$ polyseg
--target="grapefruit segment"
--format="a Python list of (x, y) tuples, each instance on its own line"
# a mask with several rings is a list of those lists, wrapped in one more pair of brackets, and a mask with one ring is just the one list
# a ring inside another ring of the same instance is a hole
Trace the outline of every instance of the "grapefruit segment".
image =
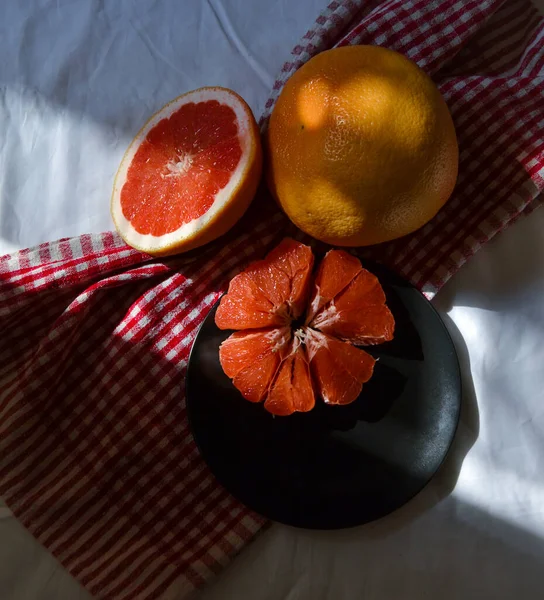
[(219, 329), (232, 329), (236, 330), (289, 325), (292, 319), (298, 318), (303, 312), (307, 302), (313, 264), (313, 253), (309, 247), (287, 237), (262, 260), (255, 262), (231, 281), (227, 294), (222, 298), (214, 319)]
[(233, 334), (222, 343), (219, 350), (220, 363), (226, 375), (232, 379), (234, 385), (242, 394), (245, 398), (253, 402), (259, 402), (263, 400), (283, 358), (291, 336), (290, 328), (278, 328), (247, 332), (237, 332)]
[(127, 150), (116, 175), (111, 204), (111, 211), (116, 228), (128, 244), (144, 252), (159, 256), (178, 253), (200, 246), (222, 235), (241, 217), (249, 205), (256, 191), (262, 168), (262, 153), (258, 128), (250, 109), (241, 97), (226, 88), (211, 87), (198, 89), (178, 97), (152, 116), (136, 136)]
[(223, 296), (216, 313), (215, 322), (220, 329), (229, 329), (240, 330), (280, 326), (286, 325), (286, 320), (283, 315), (279, 314), (270, 300), (266, 297), (252, 278), (242, 273), (232, 279), (229, 285), (228, 293)]
[(299, 340), (295, 338), (289, 356), (282, 362), (264, 405), (266, 411), (279, 416), (286, 416), (296, 412), (307, 412), (313, 409), (315, 405), (315, 396), (306, 353)]
[(385, 305), (376, 305), (357, 309), (340, 311), (331, 313), (330, 318), (313, 326), (321, 331), (349, 343), (357, 345), (374, 345), (384, 343), (393, 339), (394, 321), (392, 314)]
[(247, 367), (238, 373), (233, 379), (233, 384), (241, 393), (244, 398), (255, 403), (261, 402), (267, 394), (273, 378), (277, 370), (280, 363), (280, 359), (277, 355), (269, 354), (265, 354), (255, 361), (255, 363)]
[(386, 304), (386, 297), (377, 277), (362, 267), (357, 258), (353, 257), (359, 264), (359, 271), (353, 279), (337, 294), (326, 304), (320, 308), (310, 322), (310, 326), (328, 334), (357, 345), (372, 345), (389, 341), (393, 338), (394, 328), (394, 318)]
[(345, 310), (364, 306), (377, 305), (384, 305), (386, 300), (385, 294), (376, 276), (365, 269), (361, 268), (359, 273), (349, 284), (349, 285), (334, 298), (335, 304), (338, 310)]
[(320, 264), (315, 277), (314, 286), (306, 320), (308, 324), (318, 311), (345, 288), (346, 288), (355, 277), (362, 269), (360, 261), (355, 257), (347, 252), (340, 250), (331, 250), (325, 256)]
[(220, 347), (220, 359), (221, 365), (225, 373), (229, 377), (234, 377), (241, 371), (259, 359), (262, 355), (271, 353), (281, 356), (290, 339), (291, 335), (289, 328), (279, 328), (277, 329), (269, 329), (257, 330), (249, 332), (237, 332), (233, 334), (222, 343)]
[(366, 352), (346, 342), (342, 342), (322, 333), (307, 328), (305, 332), (311, 369), (318, 392), (325, 402), (329, 404), (342, 405), (352, 403), (360, 394), (364, 383), (368, 381), (372, 376), (375, 363), (375, 359)]
[[(307, 303), (314, 260), (313, 252), (310, 247), (286, 237), (268, 256), (271, 266), (270, 276), (277, 282), (282, 282), (280, 290), (281, 295), (278, 299), (287, 303), (290, 319), (297, 319), (303, 314)], [(269, 280), (264, 285), (268, 290), (272, 287)]]

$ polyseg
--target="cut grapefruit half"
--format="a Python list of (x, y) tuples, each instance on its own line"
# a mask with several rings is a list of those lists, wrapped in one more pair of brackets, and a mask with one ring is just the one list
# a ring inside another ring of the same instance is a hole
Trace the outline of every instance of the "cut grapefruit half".
[(194, 90), (175, 99), (150, 118), (131, 143), (122, 160), (115, 179), (111, 203), (112, 218), (119, 233), (130, 246), (152, 255), (161, 256), (183, 252), (210, 242), (228, 231), (243, 215), (254, 196), (260, 179), (262, 167), (262, 152), (258, 128), (252, 112), (243, 99), (230, 89), (216, 87), (208, 87)]
[(275, 415), (282, 416), (313, 410), (317, 396), (330, 405), (344, 405), (355, 401), (374, 372), (375, 358), (355, 345), (378, 344), (392, 339), (395, 325), (393, 316), (386, 304), (386, 296), (377, 278), (363, 267), (357, 258), (342, 250), (331, 250), (321, 261), (312, 284), (313, 254), (311, 248), (287, 237), (262, 260), (254, 263), (231, 280), (228, 291), (221, 300), (215, 316), (216, 325), (221, 329), (237, 330), (220, 345), (219, 357), (223, 370), (244, 397), (253, 402), (264, 402), (265, 409)]

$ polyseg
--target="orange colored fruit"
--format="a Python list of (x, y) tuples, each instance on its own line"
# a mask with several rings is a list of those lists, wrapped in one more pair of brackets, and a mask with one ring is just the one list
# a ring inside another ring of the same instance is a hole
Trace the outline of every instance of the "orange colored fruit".
[[(362, 267), (358, 259), (341, 250), (332, 250), (324, 258), (316, 276), (313, 304), (322, 306), (308, 323), (310, 327), (356, 345), (373, 345), (392, 340), (394, 327), (394, 317), (386, 305), (386, 297), (377, 277)], [(359, 267), (355, 272), (354, 265), (355, 260)], [(336, 278), (330, 275), (331, 271), (337, 273)], [(330, 286), (329, 281), (334, 281), (334, 287)], [(345, 268), (350, 263), (350, 269)]]
[(348, 404), (354, 401), (360, 394), (364, 383), (370, 379), (373, 373), (375, 361), (368, 353), (348, 343), (340, 341), (315, 330), (309, 329), (306, 342), (309, 347), (310, 364), (315, 377), (316, 384), (319, 394), (326, 403), (339, 405)]
[(269, 253), (265, 259), (256, 262), (231, 280), (227, 294), (222, 298), (215, 317), (216, 324), (221, 329), (233, 329), (237, 330), (288, 325), (302, 315), (306, 307), (314, 259), (311, 248), (286, 237), (278, 246)]
[(220, 361), (226, 375), (233, 379), (233, 383), (245, 398), (253, 402), (259, 402), (263, 400), (278, 369), (291, 337), (290, 328), (279, 328), (277, 329), (260, 330), (248, 332), (238, 332), (229, 337), (220, 347)]
[(294, 73), (283, 88), (271, 116), (267, 138), (269, 161), (267, 174), (270, 188), (288, 217), (303, 231), (327, 243), (343, 246), (362, 246), (384, 242), (413, 232), (429, 221), (447, 201), (454, 188), (458, 166), (458, 150), (454, 126), (446, 104), (431, 79), (414, 63), (396, 52), (378, 46), (347, 46), (325, 51), (315, 56)]
[(316, 394), (329, 404), (348, 404), (358, 397), (364, 384), (372, 376), (375, 360), (365, 351), (354, 346), (380, 343), (393, 339), (394, 319), (385, 302), (385, 295), (377, 278), (365, 269), (357, 258), (341, 250), (332, 250), (323, 258), (312, 281), (313, 256), (312, 249), (287, 237), (262, 260), (254, 263), (232, 280), (218, 307), (215, 318), (218, 328), (238, 330), (223, 342), (219, 351), (220, 362), (225, 373), (245, 398), (253, 402), (264, 401), (264, 408), (272, 414), (284, 416), (297, 412), (308, 412), (314, 407)]
[(299, 338), (295, 338), (291, 351), (287, 357), (282, 362), (270, 386), (267, 398), (264, 405), (267, 411), (278, 416), (286, 416), (296, 412), (307, 412), (315, 407), (315, 395), (306, 353), (304, 348), (300, 343)]
[(137, 249), (152, 255), (161, 256), (183, 252), (210, 242), (228, 231), (244, 214), (255, 194), (262, 170), (262, 153), (258, 128), (250, 109), (241, 97), (227, 88), (210, 87), (198, 89), (178, 97), (152, 116), (132, 141), (121, 163), (115, 179), (111, 203), (112, 218), (119, 233), (127, 243)]
[(324, 306), (333, 300), (337, 294), (343, 291), (362, 269), (360, 261), (354, 256), (344, 251), (329, 251), (320, 264), (315, 277), (312, 296), (309, 307), (307, 317), (309, 323), (318, 311)]

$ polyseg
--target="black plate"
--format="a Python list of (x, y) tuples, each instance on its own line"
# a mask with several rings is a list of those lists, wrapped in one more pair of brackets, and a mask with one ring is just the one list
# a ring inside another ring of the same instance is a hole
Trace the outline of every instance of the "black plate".
[(204, 459), (221, 484), (249, 508), (272, 520), (299, 527), (329, 529), (356, 526), (384, 516), (403, 505), (421, 490), (436, 472), (446, 455), (455, 434), (460, 412), (461, 388), (459, 365), (452, 341), (437, 312), (415, 288), (382, 266), (366, 264), (380, 278), (396, 321), (395, 337), (392, 342), (366, 349), (379, 359), (372, 380), (364, 386), (361, 396), (350, 406), (327, 406), (319, 400), (313, 412), (273, 418), (263, 407), (244, 400), (222, 371), (218, 356), (219, 344), (231, 334), (215, 327), (215, 308), (207, 317), (196, 339), (190, 358), (187, 379), (187, 408), (194, 437)]

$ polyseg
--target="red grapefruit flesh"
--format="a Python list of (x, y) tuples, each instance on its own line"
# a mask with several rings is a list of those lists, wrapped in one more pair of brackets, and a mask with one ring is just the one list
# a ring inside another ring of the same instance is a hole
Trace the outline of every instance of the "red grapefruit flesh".
[(255, 262), (231, 281), (227, 294), (222, 298), (214, 319), (219, 329), (231, 329), (238, 330), (289, 325), (292, 319), (298, 318), (306, 307), (313, 264), (313, 253), (309, 247), (289, 238), (286, 238), (262, 260)]
[(325, 256), (320, 264), (315, 277), (312, 295), (306, 321), (310, 322), (315, 315), (321, 308), (327, 304), (338, 294), (349, 285), (349, 284), (361, 270), (361, 263), (356, 257), (342, 250), (331, 250)]
[(387, 307), (376, 305), (362, 308), (337, 312), (335, 317), (321, 325), (315, 324), (316, 328), (323, 332), (353, 344), (366, 346), (384, 343), (393, 339), (394, 325), (394, 320)]
[(291, 335), (290, 328), (279, 328), (247, 332), (236, 332), (221, 344), (219, 352), (220, 363), (226, 375), (232, 379), (234, 385), (246, 399), (252, 402), (261, 402), (267, 394), (274, 377), (281, 363)]
[(266, 411), (279, 416), (286, 416), (298, 412), (307, 412), (313, 409), (315, 405), (315, 396), (306, 354), (304, 347), (295, 341), (288, 357), (282, 362), (264, 405)]
[[(328, 334), (357, 345), (372, 345), (389, 341), (393, 338), (394, 328), (394, 318), (386, 304), (386, 297), (377, 277), (362, 267), (358, 259), (351, 257), (350, 266), (354, 259), (359, 265), (358, 273), (352, 278), (353, 269), (347, 273), (345, 268), (342, 272), (346, 274), (343, 280), (348, 283), (326, 304), (322, 305), (310, 322), (311, 327)], [(337, 254), (348, 255), (344, 251), (335, 250), (328, 253), (322, 262), (331, 263), (327, 268), (333, 272), (339, 262)], [(334, 287), (339, 289), (343, 278), (338, 276)]]
[(310, 365), (318, 393), (327, 404), (344, 405), (353, 402), (360, 394), (364, 383), (368, 381), (372, 376), (375, 363), (375, 359), (365, 351), (345, 342), (340, 341), (330, 336), (306, 328), (308, 354), (310, 361)]
[(219, 87), (198, 89), (177, 98), (155, 114), (135, 137), (121, 163), (115, 181), (111, 207), (113, 220), (119, 232), (128, 244), (149, 254), (160, 255), (174, 254), (202, 245), (220, 236), (233, 226), (246, 210), (254, 195), (259, 181), (262, 167), (262, 154), (257, 124), (247, 104), (234, 91)]
[(245, 273), (242, 273), (231, 280), (227, 294), (222, 297), (220, 304), (216, 313), (215, 322), (220, 329), (229, 329), (242, 330), (266, 327), (284, 326), (288, 322), (283, 315), (277, 313), (273, 304), (263, 293), (256, 284), (252, 276)]
[[(218, 328), (240, 330), (228, 338), (220, 347), (220, 360), (224, 371), (244, 397), (253, 402), (264, 401), (265, 410), (275, 415), (284, 416), (312, 410), (318, 395), (329, 405), (344, 405), (353, 402), (373, 373), (375, 361), (367, 352), (354, 346), (380, 343), (392, 339), (394, 330), (394, 319), (386, 304), (385, 294), (377, 278), (362, 267), (360, 260), (343, 250), (332, 250), (325, 256), (316, 273), (310, 300), (313, 255), (310, 248), (287, 237), (262, 260), (254, 263), (232, 280), (227, 293), (220, 302), (215, 318)], [(305, 326), (299, 329), (295, 321), (305, 314)]]

